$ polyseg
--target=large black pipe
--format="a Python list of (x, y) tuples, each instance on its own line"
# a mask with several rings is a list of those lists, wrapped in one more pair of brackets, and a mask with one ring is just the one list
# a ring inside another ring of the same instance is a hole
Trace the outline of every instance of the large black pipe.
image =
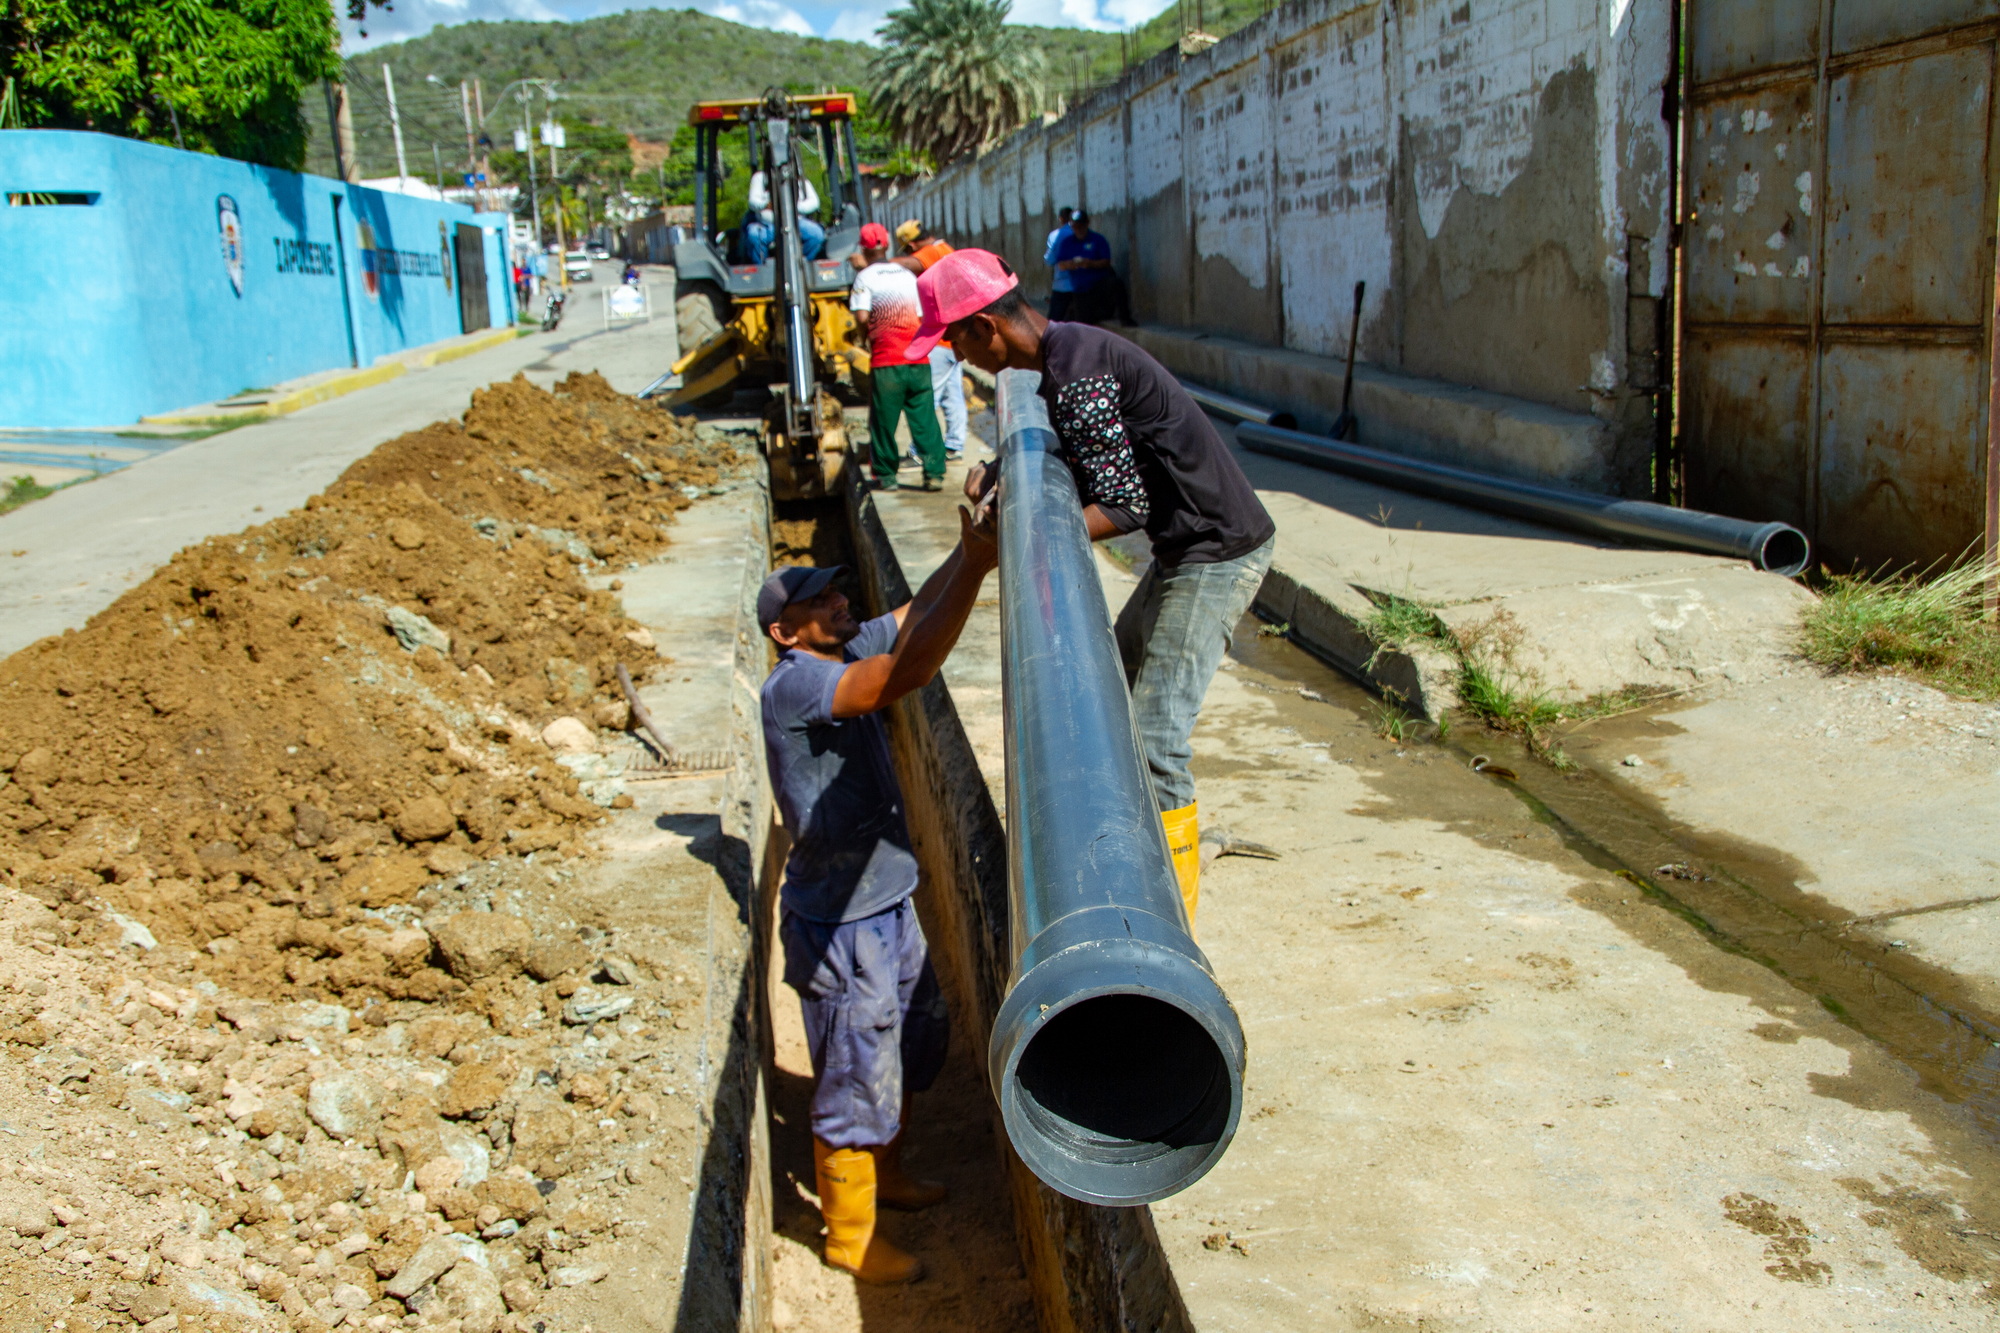
[(1595, 536), (1683, 548), (1747, 559), (1762, 569), (1789, 577), (1802, 573), (1810, 561), (1810, 546), (1804, 534), (1790, 525), (1775, 521), (1759, 523), (1652, 503), (1567, 490), (1420, 460), (1323, 437), (1246, 422), (1236, 427), (1237, 438), (1249, 449), (1399, 488)]
[(1206, 411), (1236, 421), (1293, 429), (1297, 426), (1296, 418), (1289, 412), (1267, 408), (1182, 380), (1182, 386), (1192, 399)]
[(1006, 793), (1013, 972), (989, 1042), (989, 1071), (1012, 1147), (1042, 1181), (1068, 1196), (1095, 1204), (1136, 1205), (1171, 1195), (1201, 1177), (1222, 1156), (1240, 1117), (1245, 1043), (1238, 1019), (1191, 935), (1134, 726), (1128, 692), (1074, 482), (1061, 459), (1031, 372), (1007, 372), (998, 387), (1003, 466), (999, 526)]

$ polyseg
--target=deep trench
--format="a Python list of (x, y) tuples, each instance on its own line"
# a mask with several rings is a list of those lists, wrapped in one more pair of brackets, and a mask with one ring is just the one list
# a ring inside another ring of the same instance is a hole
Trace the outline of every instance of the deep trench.
[[(1033, 1294), (1017, 1243), (1011, 1199), (991, 1103), (980, 1068), (986, 1034), (969, 1030), (964, 1013), (954, 1011), (947, 1064), (934, 1088), (915, 1097), (905, 1133), (905, 1160), (914, 1173), (943, 1181), (952, 1192), (945, 1202), (920, 1214), (880, 1213), (882, 1234), (925, 1261), (925, 1278), (906, 1287), (871, 1287), (820, 1266), (821, 1220), (816, 1203), (809, 1112), (812, 1085), (797, 997), (783, 982), (775, 905), (763, 927), (772, 974), (765, 980), (773, 1031), (773, 1061), (767, 1066), (773, 1245), (778, 1257), (772, 1283), (777, 1326), (802, 1333), (908, 1333), (949, 1328), (974, 1333), (1008, 1333), (1036, 1327)], [(878, 614), (860, 577), (845, 503), (835, 500), (773, 502), (772, 564), (847, 565), (837, 585), (864, 614)], [(926, 894), (919, 892), (918, 907), (947, 996), (959, 992), (942, 926), (925, 911)], [(904, 774), (904, 795), (915, 819), (936, 794)], [(782, 830), (769, 855), (774, 865), (783, 858)]]

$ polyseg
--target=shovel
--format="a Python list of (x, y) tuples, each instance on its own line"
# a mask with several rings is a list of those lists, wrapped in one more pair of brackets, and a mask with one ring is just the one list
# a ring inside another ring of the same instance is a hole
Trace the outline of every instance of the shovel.
[(1365, 290), (1365, 281), (1357, 281), (1354, 290), (1354, 302), (1343, 389), (1342, 409), (1332, 428), (1333, 439), (1351, 442), (1355, 441), (1358, 423), (1351, 409), (1351, 397), (1358, 330)]

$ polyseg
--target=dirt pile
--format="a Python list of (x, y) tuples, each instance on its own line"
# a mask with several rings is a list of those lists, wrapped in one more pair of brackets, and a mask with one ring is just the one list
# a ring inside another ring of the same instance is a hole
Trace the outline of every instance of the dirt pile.
[(572, 375), (551, 395), (520, 378), (479, 392), (462, 422), (442, 422), (383, 445), (302, 509), (238, 535), (191, 547), (80, 630), (43, 641), (0, 663), (0, 873), (74, 920), (104, 903), (162, 939), (206, 949), (214, 979), (250, 993), (350, 1000), (439, 998), (460, 985), (423, 950), (400, 952), (381, 914), (432, 881), (499, 854), (579, 850), (578, 836), (602, 814), (542, 735), (573, 748), (590, 730), (557, 721), (623, 726), (616, 665), (641, 678), (658, 662), (649, 635), (583, 582), (580, 570), (657, 552), (673, 512), (716, 481), (731, 452), (699, 444), (678, 419), (617, 395), (596, 375)]
[(79, 631), (38, 643), (0, 664), (0, 1144), (0, 1329), (435, 1329), (442, 1333), (557, 1332), (548, 1311), (566, 1289), (600, 1282), (636, 1226), (617, 1199), (698, 1153), (696, 983), (704, 958), (670, 932), (581, 904), (575, 861), (606, 805), (630, 804), (602, 763), (603, 730), (625, 724), (615, 667), (641, 680), (662, 664), (649, 635), (582, 575), (657, 553), (673, 517), (738, 461), (670, 416), (615, 394), (598, 376), (569, 376), (552, 395), (520, 379), (479, 392), (466, 415), (386, 443), (298, 512), (185, 551)]

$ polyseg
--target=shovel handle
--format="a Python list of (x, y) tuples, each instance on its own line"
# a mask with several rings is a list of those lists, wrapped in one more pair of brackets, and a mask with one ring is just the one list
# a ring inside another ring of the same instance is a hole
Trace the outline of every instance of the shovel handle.
[(1345, 418), (1349, 414), (1359, 325), (1366, 285), (1364, 280), (1355, 283), (1349, 345), (1346, 359), (1341, 416)]

